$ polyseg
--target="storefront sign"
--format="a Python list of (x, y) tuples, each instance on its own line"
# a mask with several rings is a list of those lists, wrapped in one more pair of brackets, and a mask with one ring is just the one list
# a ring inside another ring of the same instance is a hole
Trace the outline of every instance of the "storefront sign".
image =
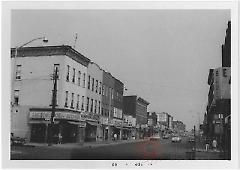
[[(71, 113), (67, 112), (55, 112), (55, 116), (54, 118), (55, 120), (58, 119), (72, 120), (79, 121), (84, 121), (84, 120), (81, 116), (80, 114)], [(39, 119), (50, 120), (51, 116), (51, 112), (43, 111), (38, 112), (34, 111), (36, 112), (30, 112), (29, 118), (32, 119)]]
[(113, 118), (113, 122), (114, 126), (118, 127), (122, 127), (122, 120), (114, 119)]
[(81, 114), (81, 117), (84, 119), (94, 121), (99, 121), (100, 119), (100, 115), (95, 114), (88, 112), (86, 113)]

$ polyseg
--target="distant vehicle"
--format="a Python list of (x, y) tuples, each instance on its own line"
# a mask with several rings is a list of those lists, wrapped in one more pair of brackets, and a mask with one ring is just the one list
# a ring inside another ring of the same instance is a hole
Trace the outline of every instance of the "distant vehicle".
[(163, 139), (168, 139), (169, 137), (168, 133), (167, 135), (166, 133), (164, 136), (163, 134)]
[(194, 137), (189, 137), (188, 142), (190, 143), (195, 142), (195, 141)]
[(11, 145), (24, 145), (26, 143), (26, 139), (25, 138), (17, 137), (12, 134), (11, 135)]
[(177, 136), (173, 136), (172, 138), (172, 142), (181, 142), (182, 138), (181, 140), (181, 137)]
[(158, 136), (152, 136), (154, 137), (150, 137), (150, 141), (155, 141), (160, 140), (160, 137)]

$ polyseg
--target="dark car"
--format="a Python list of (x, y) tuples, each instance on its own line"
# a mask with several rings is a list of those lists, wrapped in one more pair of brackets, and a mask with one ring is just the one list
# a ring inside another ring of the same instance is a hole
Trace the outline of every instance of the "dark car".
[(17, 137), (12, 134), (11, 135), (11, 145), (24, 145), (26, 143), (26, 139), (25, 138)]

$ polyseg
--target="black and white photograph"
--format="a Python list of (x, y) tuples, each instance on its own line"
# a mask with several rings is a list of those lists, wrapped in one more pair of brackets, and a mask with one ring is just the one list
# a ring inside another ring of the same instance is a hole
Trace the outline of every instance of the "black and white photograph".
[[(2, 66), (8, 65), (8, 81), (7, 85), (9, 97), (5, 99), (4, 90), (2, 86), (2, 99), (7, 109), (2, 117), (2, 130), (5, 134), (2, 145), (8, 149), (9, 164), (32, 160), (67, 162), (73, 160), (79, 163), (78, 168), (102, 167), (104, 162), (108, 168), (160, 168), (161, 164), (168, 167), (176, 167), (178, 162), (182, 165), (200, 160), (207, 164), (212, 163), (210, 167), (219, 166), (223, 164), (237, 166), (239, 134), (237, 102), (238, 92), (238, 64), (237, 41), (238, 35), (232, 31), (237, 29), (234, 2), (224, 4), (218, 3), (213, 4), (205, 2), (202, 8), (193, 3), (188, 3), (195, 7), (187, 8), (182, 4), (173, 8), (164, 5), (159, 2), (151, 3), (143, 2), (123, 3), (111, 2), (112, 8), (105, 2), (89, 3), (81, 2), (29, 2), (21, 3), (5, 2), (5, 14), (9, 16), (5, 21), (9, 27), (5, 29), (2, 23), (2, 30), (8, 31), (7, 50), (2, 57)], [(4, 130), (5, 126), (9, 126), (9, 130)], [(81, 166), (84, 161), (88, 162)]]

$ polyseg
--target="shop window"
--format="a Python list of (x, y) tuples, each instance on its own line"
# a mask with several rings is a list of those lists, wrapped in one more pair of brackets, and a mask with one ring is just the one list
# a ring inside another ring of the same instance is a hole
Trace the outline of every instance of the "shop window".
[(14, 105), (19, 105), (19, 90), (14, 90)]
[(67, 72), (66, 81), (69, 82), (69, 75), (70, 67), (71, 66), (67, 65)]
[(66, 91), (65, 94), (65, 105), (63, 106), (68, 107), (68, 91)]
[(16, 80), (20, 80), (21, 78), (21, 68), (22, 66), (21, 65), (17, 65), (16, 68)]

